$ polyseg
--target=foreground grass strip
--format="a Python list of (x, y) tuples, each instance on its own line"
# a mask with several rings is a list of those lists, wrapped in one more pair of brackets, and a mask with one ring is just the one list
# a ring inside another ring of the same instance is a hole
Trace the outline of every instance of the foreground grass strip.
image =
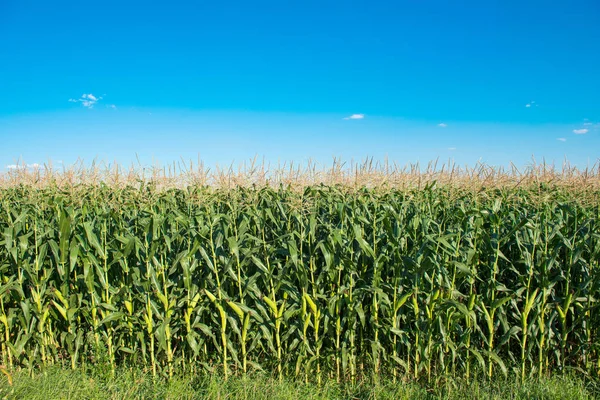
[(76, 371), (54, 367), (32, 376), (24, 372), (15, 373), (13, 386), (8, 384), (6, 377), (0, 378), (0, 397), (7, 399), (51, 400), (56, 399), (229, 399), (283, 400), (312, 399), (457, 399), (567, 399), (580, 400), (597, 398), (597, 387), (586, 383), (575, 376), (566, 375), (523, 382), (501, 379), (490, 382), (484, 380), (458, 381), (427, 389), (415, 383), (400, 383), (384, 382), (378, 385), (358, 383), (354, 385), (342, 385), (330, 380), (319, 386), (258, 374), (245, 377), (231, 377), (226, 382), (222, 376), (189, 377), (176, 375), (169, 379), (155, 378), (138, 370), (116, 370), (114, 375), (100, 371)]

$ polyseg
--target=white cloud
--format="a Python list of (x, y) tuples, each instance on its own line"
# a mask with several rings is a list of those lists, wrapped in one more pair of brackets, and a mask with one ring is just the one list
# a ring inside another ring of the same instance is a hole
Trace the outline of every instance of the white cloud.
[(444, 123), (441, 123), (436, 126), (444, 128), (448, 126), (448, 125)]
[(589, 130), (584, 128), (582, 129), (577, 129), (573, 130), (573, 134), (574, 133), (579, 135), (588, 133), (589, 131)]
[(38, 169), (42, 166), (38, 163), (33, 163), (31, 164), (12, 164), (6, 165), (6, 169), (12, 170), (16, 170), (20, 169), (23, 170), (28, 168), (31, 169)]
[(566, 142), (568, 140), (565, 138), (557, 138), (557, 140), (562, 142)]
[(109, 108), (116, 109), (117, 108), (116, 105), (112, 104), (108, 106)]
[(584, 121), (583, 126), (590, 126), (594, 124), (591, 122), (585, 122)]
[(90, 109), (94, 107), (94, 106), (98, 101), (102, 100), (102, 97), (98, 97), (93, 95), (92, 93), (88, 94), (84, 93), (79, 99), (69, 99), (69, 102), (79, 103), (83, 106)]
[(529, 103), (525, 105), (526, 108), (530, 108), (531, 107), (531, 103), (530, 105)]
[(353, 114), (348, 117), (342, 118), (345, 120), (355, 120), (364, 119), (365, 117), (365, 115), (363, 114)]
[(456, 147), (449, 147), (448, 149), (449, 151), (453, 151), (456, 150)]

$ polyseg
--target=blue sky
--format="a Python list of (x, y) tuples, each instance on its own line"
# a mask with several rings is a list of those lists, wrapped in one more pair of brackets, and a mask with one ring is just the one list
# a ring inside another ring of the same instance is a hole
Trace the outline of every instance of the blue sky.
[(0, 171), (20, 160), (26, 163), (75, 162), (78, 158), (127, 164), (139, 158), (144, 164), (202, 158), (208, 165), (237, 163), (258, 156), (272, 162), (314, 160), (327, 164), (335, 157), (358, 160), (368, 156), (404, 164), (438, 158), (471, 165), (480, 160), (495, 165), (527, 165), (533, 156), (560, 163), (566, 158), (578, 167), (594, 163), (600, 156), (600, 4), (596, 0), (548, 1), (335, 1), (177, 1), (161, 2), (108, 0), (99, 2), (4, 0), (0, 4)]

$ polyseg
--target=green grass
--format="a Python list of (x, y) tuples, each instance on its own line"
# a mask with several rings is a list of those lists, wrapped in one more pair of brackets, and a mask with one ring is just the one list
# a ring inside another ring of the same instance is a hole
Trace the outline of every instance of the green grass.
[(264, 374), (253, 374), (247, 377), (233, 376), (226, 381), (219, 375), (175, 376), (169, 380), (157, 378), (138, 369), (117, 369), (113, 375), (109, 369), (78, 370), (56, 367), (51, 367), (32, 376), (26, 371), (22, 370), (12, 375), (12, 387), (4, 374), (0, 378), (0, 398), (13, 399), (47, 400), (56, 399), (254, 399), (274, 400), (323, 399), (593, 399), (600, 395), (597, 383), (584, 381), (579, 375), (557, 375), (536, 380), (528, 380), (522, 383), (515, 379), (496, 379), (491, 382), (474, 378), (469, 385), (459, 379), (427, 387), (416, 383), (382, 383), (377, 385), (358, 383), (351, 385), (338, 384), (333, 381), (326, 381), (320, 386), (292, 380), (279, 380)]

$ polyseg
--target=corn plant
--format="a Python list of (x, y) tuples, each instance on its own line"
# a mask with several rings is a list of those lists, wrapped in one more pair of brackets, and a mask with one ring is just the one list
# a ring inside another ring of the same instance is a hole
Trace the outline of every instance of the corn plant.
[(421, 186), (353, 188), (341, 185), (314, 185), (296, 189), (287, 185), (220, 188), (200, 186), (164, 189), (143, 182), (139, 187), (93, 184), (62, 189), (58, 186), (8, 186), (0, 189), (0, 358), (8, 370), (63, 364), (75, 369), (89, 363), (105, 365), (113, 372), (118, 365), (142, 365), (154, 375), (173, 376), (177, 371), (214, 372), (227, 376), (263, 370), (320, 384), (326, 379), (355, 382), (361, 379), (421, 379), (429, 381), (455, 376), (471, 379), (477, 373), (491, 379), (497, 374), (512, 374), (522, 380), (570, 367), (600, 376), (599, 313), (600, 193), (536, 183), (480, 189), (431, 181)]

